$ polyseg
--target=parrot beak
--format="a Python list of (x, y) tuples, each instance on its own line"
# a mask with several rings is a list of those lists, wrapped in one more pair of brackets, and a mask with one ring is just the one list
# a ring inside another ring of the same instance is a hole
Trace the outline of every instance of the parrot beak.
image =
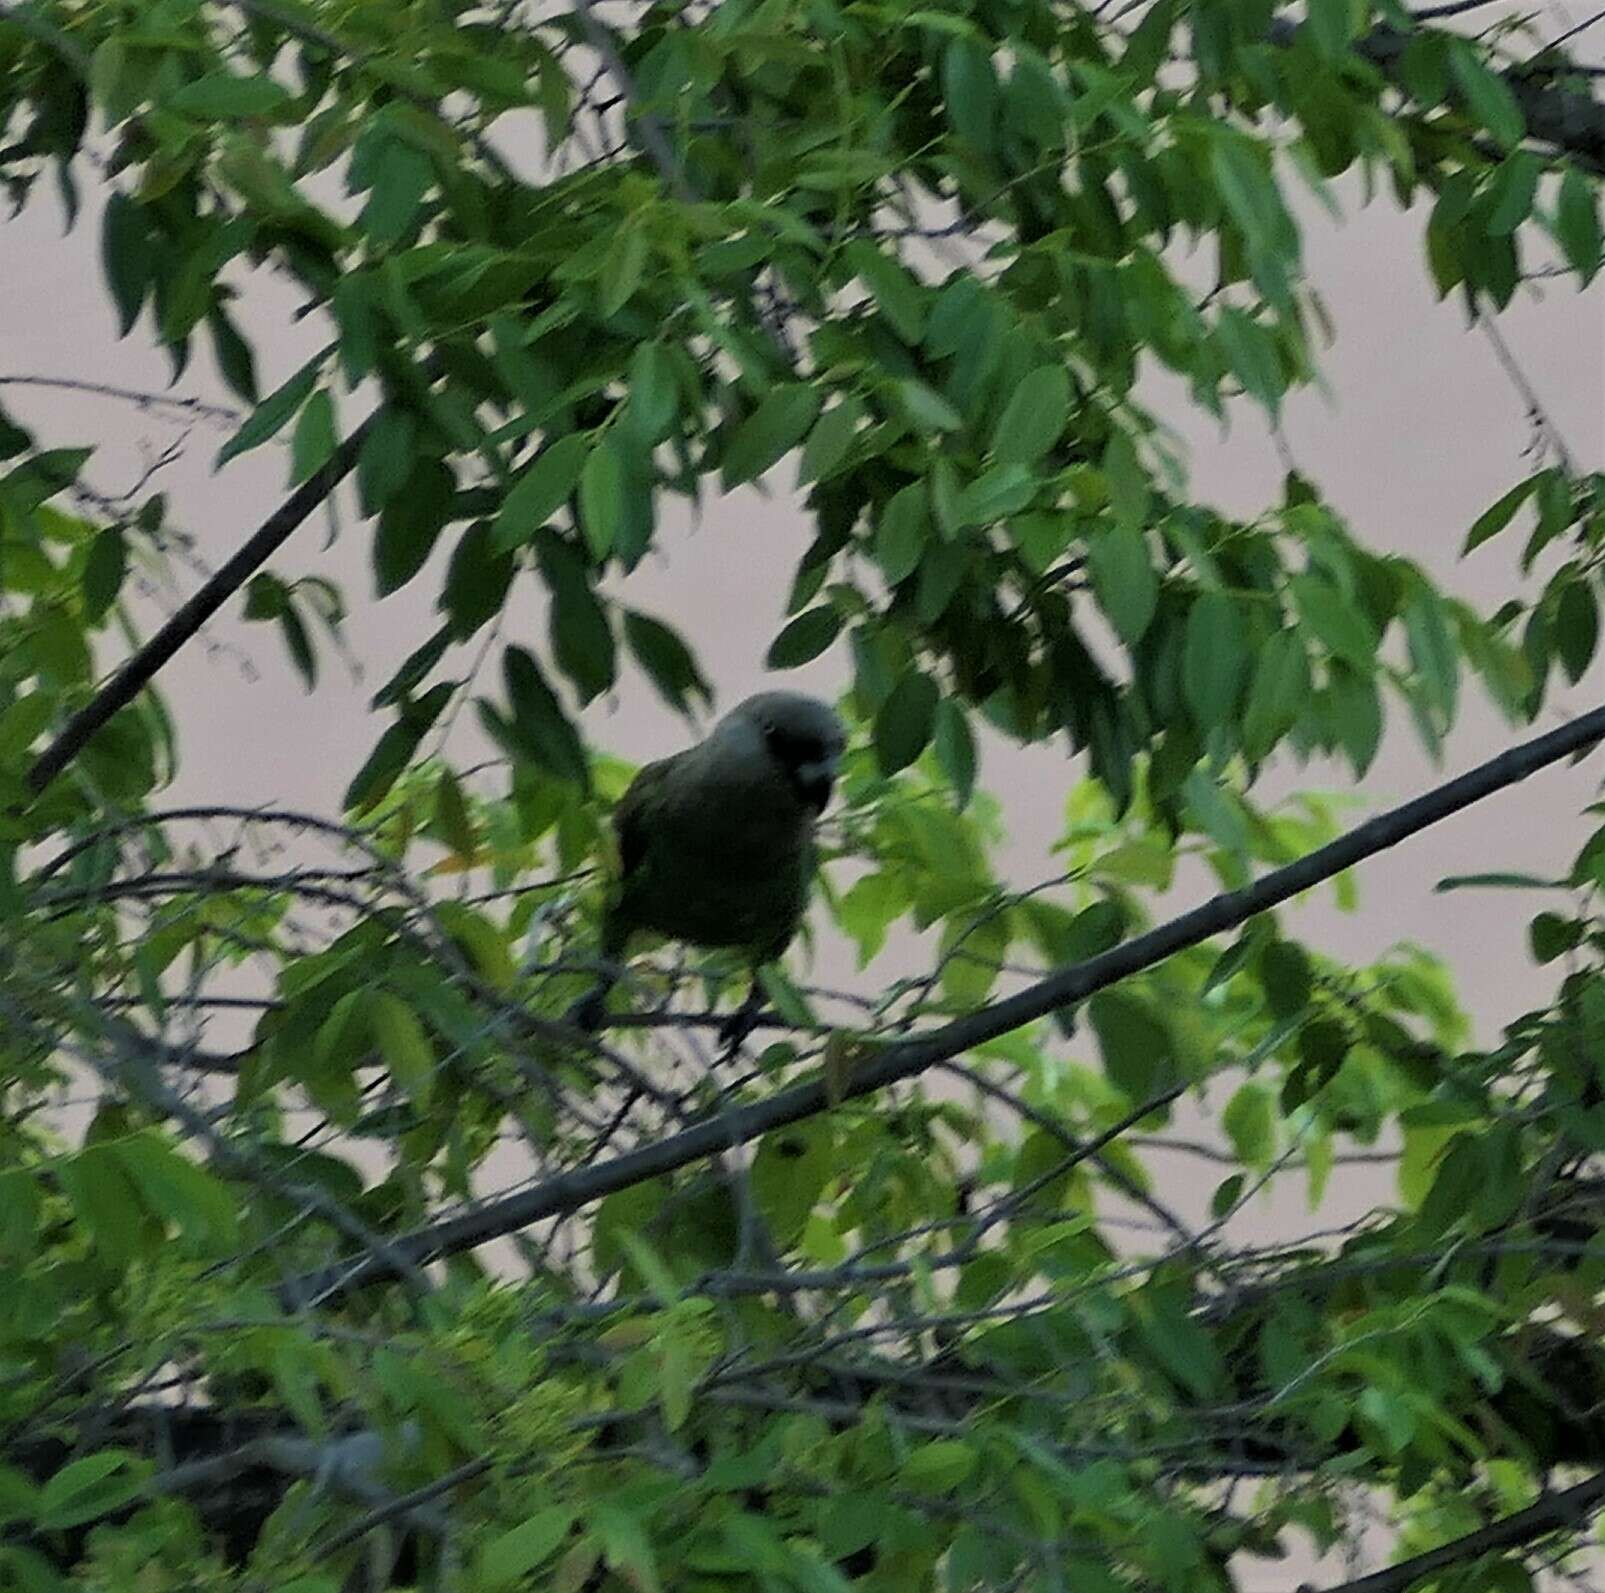
[(830, 800), (837, 772), (837, 762), (832, 756), (799, 764), (793, 774), (793, 783), (801, 799), (812, 809), (816, 816), (822, 813)]

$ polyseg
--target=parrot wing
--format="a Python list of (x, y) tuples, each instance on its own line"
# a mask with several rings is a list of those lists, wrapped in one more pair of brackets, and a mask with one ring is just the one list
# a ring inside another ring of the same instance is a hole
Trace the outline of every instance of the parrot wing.
[(676, 759), (672, 757), (647, 764), (638, 772), (616, 806), (613, 817), (613, 824), (618, 846), (621, 881), (627, 881), (640, 867), (648, 849), (652, 832), (652, 814), (662, 794), (665, 778)]

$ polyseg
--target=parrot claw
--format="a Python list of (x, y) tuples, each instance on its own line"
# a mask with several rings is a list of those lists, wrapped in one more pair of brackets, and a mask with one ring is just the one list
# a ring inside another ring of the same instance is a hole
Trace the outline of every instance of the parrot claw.
[(756, 987), (741, 1006), (722, 1020), (717, 1031), (717, 1037), (722, 1047), (733, 1052), (743, 1044), (757, 1024), (763, 1012), (763, 999)]
[(573, 1003), (563, 1018), (566, 1023), (587, 1033), (594, 1033), (601, 1027), (604, 1017), (606, 994), (605, 989), (594, 989)]

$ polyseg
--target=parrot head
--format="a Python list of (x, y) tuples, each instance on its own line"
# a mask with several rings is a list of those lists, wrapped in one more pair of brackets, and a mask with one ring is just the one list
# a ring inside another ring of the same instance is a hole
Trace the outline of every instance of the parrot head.
[(770, 769), (779, 771), (799, 801), (814, 816), (821, 814), (829, 802), (845, 740), (839, 718), (825, 702), (799, 693), (774, 690), (749, 697), (729, 712), (716, 726), (709, 739), (746, 760), (761, 761)]

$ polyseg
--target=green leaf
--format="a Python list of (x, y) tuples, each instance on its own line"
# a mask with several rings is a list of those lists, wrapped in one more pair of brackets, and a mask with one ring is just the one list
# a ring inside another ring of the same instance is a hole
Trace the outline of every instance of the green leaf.
[(973, 567), (969, 548), (957, 542), (936, 542), (929, 546), (920, 566), (915, 605), (916, 618), (921, 625), (931, 626), (947, 609)]
[(1594, 656), (1599, 636), (1599, 616), (1597, 602), (1591, 586), (1585, 578), (1569, 579), (1561, 588), (1555, 610), (1554, 633), (1556, 652), (1569, 679), (1575, 684), (1581, 680)]
[(878, 764), (883, 774), (890, 776), (913, 762), (932, 738), (940, 694), (935, 682), (921, 672), (910, 670), (902, 676), (876, 714), (873, 730), (873, 741)]
[(1424, 585), (1408, 604), (1403, 615), (1408, 642), (1410, 658), (1418, 683), (1440, 710), (1445, 727), (1453, 718), (1458, 695), (1459, 673), (1459, 654), (1449, 627), (1443, 604), (1434, 591)]
[(640, 224), (626, 224), (610, 243), (598, 282), (600, 314), (605, 318), (613, 317), (636, 292), (642, 281), (648, 256), (648, 237)]
[(167, 103), (172, 109), (201, 118), (223, 120), (241, 117), (270, 116), (292, 104), (292, 96), (271, 78), (264, 76), (241, 77), (227, 72), (213, 72), (181, 87), (169, 96)]
[(1297, 628), (1287, 627), (1274, 632), (1254, 656), (1252, 678), (1240, 728), (1243, 752), (1254, 761), (1265, 756), (1294, 725), (1314, 689), (1305, 643)]
[(1264, 947), (1259, 960), (1260, 977), (1272, 1015), (1279, 1019), (1293, 1019), (1301, 1016), (1309, 1004), (1313, 983), (1313, 976), (1308, 957), (1300, 946), (1277, 938)]
[(908, 909), (909, 898), (901, 882), (893, 874), (877, 871), (864, 876), (845, 892), (836, 904), (836, 916), (844, 931), (856, 942), (860, 969), (866, 966), (883, 948), (889, 926)]
[(798, 1238), (826, 1185), (836, 1174), (834, 1137), (828, 1118), (815, 1118), (776, 1131), (762, 1138), (751, 1167), (752, 1193), (768, 1228), (781, 1247), (789, 1247)]
[(969, 36), (952, 38), (943, 53), (941, 78), (942, 92), (948, 120), (959, 140), (970, 147), (965, 153), (968, 159), (977, 154), (984, 155), (993, 148), (998, 90), (990, 52), (979, 40)]
[(601, 563), (613, 547), (624, 513), (624, 467), (611, 437), (603, 437), (587, 457), (579, 476), (578, 495), (580, 522), (588, 546), (594, 559)]
[(1013, 939), (1007, 915), (990, 906), (979, 912), (949, 917), (940, 941), (941, 983), (944, 995), (961, 1010), (971, 1010), (981, 1005), (995, 983)]
[(913, 378), (905, 378), (893, 384), (891, 391), (894, 402), (907, 420), (917, 430), (923, 432), (956, 431), (963, 427), (963, 419), (948, 401), (926, 384)]
[(470, 960), (482, 978), (496, 990), (505, 991), (513, 981), (516, 971), (508, 946), (506, 934), (484, 914), (460, 902), (442, 901), (435, 909), (441, 925)]
[(41, 1487), (34, 1525), (44, 1531), (56, 1531), (83, 1524), (122, 1507), (139, 1495), (143, 1488), (143, 1473), (150, 1469), (125, 1450), (107, 1449), (70, 1462), (59, 1470)]
[(847, 456), (867, 412), (866, 406), (857, 396), (851, 394), (820, 415), (809, 435), (798, 471), (799, 484), (827, 480)]
[(1574, 949), (1582, 940), (1586, 926), (1577, 920), (1564, 918), (1552, 912), (1540, 912), (1529, 923), (1529, 941), (1534, 960), (1541, 964), (1553, 961)]
[(867, 287), (876, 305), (902, 341), (912, 346), (918, 343), (923, 333), (927, 292), (899, 262), (866, 240), (858, 239), (849, 243), (844, 251), (844, 259), (853, 272)]
[(1000, 415), (991, 439), (991, 451), (996, 462), (1030, 465), (1043, 457), (1063, 433), (1069, 414), (1070, 385), (1068, 374), (1062, 365), (1046, 365), (1029, 372), (1014, 390)]
[(1545, 165), (1532, 151), (1517, 149), (1503, 161), (1496, 170), (1489, 187), (1490, 208), (1486, 224), (1487, 232), (1493, 236), (1506, 236), (1514, 232), (1530, 215), (1539, 180)]
[(1290, 589), (1299, 618), (1334, 654), (1368, 677), (1375, 667), (1377, 637), (1366, 617), (1334, 584), (1319, 576), (1304, 573), (1291, 580)]
[(1223, 1111), (1222, 1123), (1238, 1159), (1248, 1165), (1262, 1170), (1269, 1165), (1276, 1152), (1276, 1103), (1270, 1091), (1251, 1079), (1239, 1087)]
[(771, 645), (766, 656), (766, 667), (773, 669), (786, 669), (798, 667), (821, 655), (836, 639), (842, 624), (841, 616), (831, 607), (822, 605), (799, 614), (785, 626)]
[(82, 579), (86, 619), (92, 624), (97, 623), (115, 600), (122, 586), (127, 567), (127, 547), (125, 534), (120, 526), (110, 526), (97, 533), (91, 545), (85, 564)]
[(1243, 856), (1249, 848), (1250, 833), (1240, 805), (1234, 794), (1227, 790), (1201, 764), (1193, 768), (1179, 787), (1186, 800), (1190, 816), (1199, 827), (1226, 852)]
[(102, 233), (102, 264), (119, 316), (119, 337), (125, 336), (137, 320), (146, 294), (152, 285), (157, 252), (153, 235), (147, 223), (148, 208), (113, 188), (104, 211)]
[(1148, 523), (1151, 494), (1150, 483), (1131, 439), (1121, 430), (1111, 432), (1105, 446), (1102, 468), (1107, 484), (1110, 505), (1116, 525), (1139, 530)]
[(523, 647), (509, 647), (504, 656), (504, 679), (520, 749), (555, 776), (586, 788), (589, 784), (589, 764), (580, 739), (542, 675), (533, 657)]
[(976, 747), (964, 709), (958, 701), (950, 697), (943, 697), (936, 711), (934, 730), (934, 742), (937, 759), (954, 792), (956, 806), (962, 811), (967, 805), (973, 792), (977, 765)]
[(540, 1511), (517, 1526), (485, 1542), (478, 1556), (474, 1586), (488, 1593), (512, 1585), (549, 1559), (569, 1536), (577, 1514), (574, 1506), (559, 1504)]
[(1299, 234), (1284, 204), (1264, 151), (1258, 144), (1222, 123), (1210, 146), (1211, 169), (1225, 206), (1242, 233), (1247, 249), (1249, 266), (1255, 280), (1268, 299), (1279, 308), (1285, 308), (1290, 300), (1289, 271), (1299, 258)]
[(792, 383), (773, 388), (749, 417), (737, 429), (722, 459), (722, 479), (726, 490), (762, 476), (804, 439), (820, 413), (821, 398), (819, 390), (810, 384)]
[(1174, 1071), (1173, 1045), (1169, 1030), (1148, 1004), (1123, 991), (1105, 991), (1093, 996), (1087, 1008), (1097, 1037), (1106, 1075), (1134, 1104), (1147, 1099), (1171, 1082)]
[(412, 1102), (421, 1109), (428, 1108), (435, 1072), (434, 1050), (411, 1007), (399, 997), (388, 991), (380, 990), (372, 993), (368, 1016), (373, 1036), (392, 1078)]
[(478, 520), (465, 531), (453, 552), (437, 606), (447, 615), (454, 639), (465, 639), (500, 613), (516, 569), (513, 558), (493, 548), (490, 521)]
[(373, 547), (373, 563), (377, 596), (388, 596), (414, 578), (427, 560), (451, 512), (455, 491), (455, 477), (443, 461), (427, 454), (416, 456), (402, 491), (394, 495), (383, 509)]
[(1216, 335), (1232, 370), (1238, 377), (1247, 393), (1257, 399), (1274, 420), (1279, 414), (1286, 384), (1275, 340), (1261, 324), (1235, 308), (1229, 307), (1219, 313), (1216, 325)]
[(328, 388), (320, 387), (314, 391), (301, 411), (292, 440), (290, 480), (295, 485), (308, 480), (330, 460), (337, 446), (333, 400)]
[(207, 313), (207, 326), (212, 336), (215, 357), (221, 374), (232, 391), (246, 403), (255, 404), (258, 397), (254, 352), (225, 312), (218, 306)]
[(406, 482), (415, 462), (416, 420), (411, 412), (386, 403), (366, 430), (358, 455), (357, 474), (360, 504), (365, 515), (375, 515)]
[(1333, 726), (1339, 743), (1347, 754), (1358, 776), (1363, 777), (1373, 760), (1379, 745), (1382, 727), (1381, 706), (1375, 679), (1371, 673), (1356, 671), (1341, 665), (1331, 665), (1330, 672), (1329, 699)]
[(1513, 92), (1498, 74), (1487, 67), (1477, 51), (1470, 43), (1458, 38), (1451, 38), (1447, 45), (1450, 70), (1461, 91), (1467, 110), (1496, 141), (1508, 149), (1514, 147), (1525, 134), (1525, 119)]
[(1491, 888), (1527, 889), (1551, 889), (1563, 886), (1565, 882), (1524, 873), (1506, 872), (1491, 872), (1443, 877), (1435, 883), (1434, 891), (1447, 892), (1462, 889)]
[(917, 568), (931, 533), (927, 486), (924, 478), (918, 478), (896, 492), (881, 511), (873, 542), (874, 555), (888, 584), (895, 586)]
[[(1186, 1309), (1180, 1291), (1173, 1286), (1164, 1288), (1151, 1286), (1143, 1291), (1147, 1311), (1138, 1318), (1145, 1343), (1160, 1365), (1201, 1400), (1219, 1393), (1225, 1382), (1225, 1369), (1215, 1340)], [(1173, 1587), (1181, 1584), (1178, 1578), (1167, 1579)]]
[(1322, 57), (1331, 62), (1342, 60), (1356, 36), (1356, 8), (1352, 0), (1308, 0), (1304, 26), (1311, 34)]
[(0, 766), (20, 762), (53, 719), (57, 703), (55, 696), (50, 691), (35, 691), (12, 702), (0, 715)]
[(112, 1266), (121, 1266), (151, 1248), (159, 1239), (136, 1192), (110, 1147), (93, 1145), (56, 1163), (56, 1174), (78, 1218), (92, 1236), (97, 1249)]
[(184, 1235), (214, 1253), (229, 1253), (238, 1246), (239, 1227), (234, 1195), (212, 1172), (180, 1155), (151, 1130), (126, 1136), (113, 1143), (116, 1156), (150, 1210), (176, 1226)]
[(956, 508), (956, 519), (960, 526), (988, 525), (1025, 507), (1036, 494), (1037, 482), (1029, 469), (1023, 464), (1011, 462), (994, 466), (980, 475), (959, 493)]
[(1027, 513), (1011, 521), (1009, 530), (1024, 562), (1035, 573), (1044, 574), (1065, 551), (1074, 538), (1077, 527), (1074, 516), (1062, 512), (1048, 511)]
[(586, 433), (568, 433), (550, 443), (514, 482), (494, 520), (493, 539), (497, 549), (510, 549), (530, 540), (574, 490), (591, 454), (591, 440)]
[(712, 703), (711, 689), (697, 667), (693, 654), (676, 630), (660, 621), (637, 611), (626, 609), (624, 613), (625, 640), (637, 662), (667, 703), (681, 713), (689, 713), (692, 696), (700, 697), (705, 705)]
[(1115, 526), (1090, 543), (1087, 556), (1096, 597), (1121, 638), (1132, 648), (1142, 639), (1156, 611), (1160, 583), (1151, 563), (1146, 539), (1141, 532), (1130, 526)]
[(654, 444), (667, 435), (678, 410), (680, 394), (672, 360), (664, 346), (656, 341), (639, 344), (631, 361), (628, 381), (629, 395), (628, 413), (632, 432), (648, 444)]
[(1542, 473), (1529, 478), (1508, 491), (1478, 517), (1469, 531), (1461, 550), (1463, 556), (1494, 536), (1506, 526), (1526, 501), (1537, 491)]
[(1204, 592), (1194, 603), (1187, 618), (1183, 670), (1183, 691), (1199, 728), (1206, 731), (1229, 720), (1236, 706), (1250, 664), (1246, 632), (1237, 602), (1222, 592)]
[(315, 1033), (312, 1056), (318, 1072), (346, 1080), (364, 1058), (368, 1036), (368, 1016), (374, 993), (364, 985), (347, 991), (336, 1000)]
[(1212, 1220), (1219, 1222), (1237, 1205), (1246, 1184), (1246, 1174), (1236, 1173), (1221, 1182), (1212, 1194), (1210, 1202), (1210, 1213)]
[(327, 354), (327, 348), (315, 356), (257, 406), (217, 456), (214, 467), (219, 469), (235, 457), (271, 439), (296, 412), (313, 388)]
[(454, 688), (443, 681), (415, 703), (403, 703), (401, 718), (386, 730), (344, 794), (343, 808), (359, 813), (379, 802), (408, 763), (423, 737), (449, 699)]
[(1592, 280), (1600, 268), (1602, 252), (1601, 228), (1595, 183), (1574, 166), (1568, 165), (1562, 177), (1557, 205), (1554, 233), (1569, 263), (1586, 284)]
[(396, 137), (386, 137), (369, 164), (369, 196), (358, 219), (358, 227), (374, 245), (381, 248), (399, 242), (412, 227), (425, 195), (434, 181), (433, 167), (428, 157), (412, 145)]
[(478, 847), (478, 838), (468, 804), (460, 783), (450, 768), (442, 770), (436, 785), (434, 824), (440, 836), (449, 846), (454, 856), (465, 860), (473, 857)]
[(979, 1460), (974, 1448), (961, 1439), (934, 1439), (916, 1447), (901, 1460), (899, 1467), (899, 1482), (917, 1492), (942, 1495), (954, 1491), (972, 1474)]
[(551, 539), (538, 549), (541, 571), (551, 594), (548, 619), (554, 656), (559, 667), (578, 689), (582, 702), (588, 702), (611, 687), (616, 677), (616, 646), (608, 616), (591, 583), (591, 577), (580, 555), (568, 545)]
[(641, 1518), (628, 1512), (621, 1506), (609, 1503), (593, 1505), (589, 1521), (602, 1542), (605, 1561), (635, 1593), (661, 1593), (662, 1587), (648, 1534)]

